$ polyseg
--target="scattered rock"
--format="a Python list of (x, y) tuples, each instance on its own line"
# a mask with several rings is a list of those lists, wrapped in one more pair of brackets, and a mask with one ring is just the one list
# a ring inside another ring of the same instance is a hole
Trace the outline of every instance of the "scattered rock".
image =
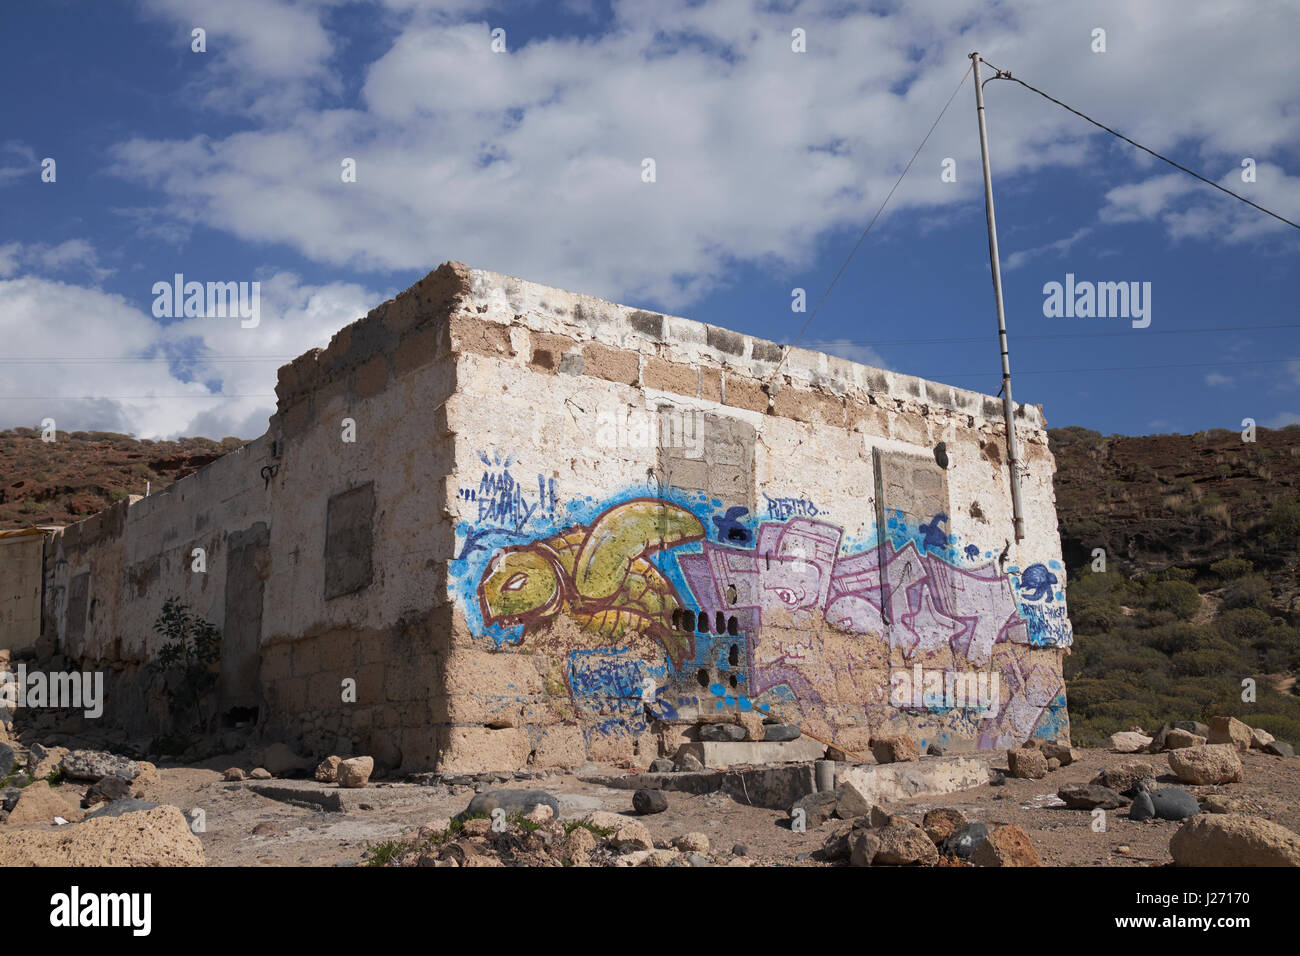
[[(5, 744), (0, 743), (0, 781), (11, 775), (15, 764), (15, 755), (13, 750)], [(0, 704), (0, 709), (4, 706)]]
[(131, 795), (131, 782), (124, 778), (115, 775), (111, 775), (102, 778), (90, 787), (80, 803), (83, 808), (88, 808), (101, 803), (106, 803), (119, 799), (125, 798)]
[(237, 767), (230, 767), (223, 774), (223, 780), (230, 782), (236, 782), (245, 780), (246, 776), (243, 770)]
[(1039, 744), (1039, 748), (1049, 760), (1057, 759), (1061, 766), (1068, 766), (1077, 760), (1077, 753), (1068, 745), (1053, 741), (1044, 741)]
[(882, 846), (882, 841), (875, 831), (863, 829), (853, 829), (849, 836), (849, 855), (850, 865), (859, 867), (872, 865)]
[(743, 857), (748, 855), (748, 846), (738, 843), (733, 845), (731, 852), (734, 856)]
[(673, 772), (677, 769), (671, 760), (664, 758), (658, 758), (650, 762), (649, 771), (658, 773)]
[(314, 772), (314, 778), (318, 781), (324, 783), (337, 783), (339, 768), (342, 762), (342, 758), (336, 755), (330, 755), (318, 764)]
[(531, 823), (544, 825), (555, 818), (555, 811), (547, 804), (542, 803), (536, 806), (523, 817)]
[(116, 775), (133, 781), (140, 771), (133, 760), (106, 752), (85, 750), (74, 750), (65, 754), (61, 761), (61, 766), (68, 777), (72, 779), (96, 781), (105, 776)]
[(576, 827), (559, 842), (556, 851), (556, 855), (562, 862), (571, 865), (584, 865), (591, 854), (596, 849), (597, 841), (591, 831), (583, 827)]
[(685, 853), (707, 853), (711, 844), (706, 834), (699, 832), (690, 832), (674, 839), (671, 844), (677, 849)]
[[(490, 816), (492, 811), (499, 808), (504, 810), (507, 816), (530, 814), (539, 805), (547, 805), (558, 816), (559, 806), (555, 797), (546, 791), (533, 789), (500, 789), (486, 791), (473, 797), (464, 811), (458, 815), (457, 819), (481, 816)], [(627, 819), (616, 814), (606, 814), (613, 820), (619, 822)]]
[(1211, 744), (1170, 751), (1168, 757), (1170, 767), (1182, 782), (1197, 785), (1205, 785), (1238, 782), (1242, 779), (1243, 768), (1235, 744)]
[(1128, 816), (1130, 820), (1141, 822), (1155, 818), (1156, 814), (1151, 794), (1144, 790), (1140, 790), (1135, 796), (1129, 809)]
[(1159, 819), (1176, 821), (1197, 815), (1201, 810), (1195, 797), (1187, 791), (1177, 787), (1163, 787), (1149, 795), (1156, 814)]
[(1252, 732), (1250, 745), (1252, 749), (1262, 749), (1268, 744), (1276, 739), (1271, 734), (1261, 728), (1252, 728)]
[(983, 840), (976, 845), (971, 855), (971, 861), (980, 866), (1018, 867), (1041, 866), (1042, 862), (1031, 841), (1020, 827), (1013, 825), (1005, 825), (997, 827)]
[(922, 822), (922, 828), (931, 841), (937, 846), (954, 836), (968, 825), (968, 821), (960, 811), (953, 808), (938, 808), (928, 811), (924, 816)]
[(1217, 716), (1211, 718), (1207, 743), (1212, 745), (1217, 744), (1233, 744), (1237, 750), (1244, 752), (1251, 748), (1252, 732), (1250, 727), (1235, 717)]
[(1111, 749), (1120, 753), (1134, 753), (1142, 751), (1151, 745), (1152, 738), (1140, 733), (1129, 731), (1111, 735), (1109, 744)]
[(926, 754), (929, 756), (941, 757), (945, 755), (945, 750), (942, 746), (932, 743), (926, 747)]
[(872, 805), (852, 783), (845, 781), (835, 788), (833, 792), (837, 799), (835, 810), (835, 815), (841, 819), (851, 819), (868, 815)]
[(697, 739), (701, 741), (716, 742), (739, 742), (744, 740), (746, 736), (745, 728), (737, 724), (725, 723), (711, 723), (700, 725), (697, 730)]
[(643, 788), (635, 791), (632, 802), (637, 814), (648, 815), (664, 812), (668, 809), (668, 800), (661, 790)]
[(0, 840), (0, 866), (202, 866), (207, 864), (202, 844), (192, 832), (180, 810), (173, 806), (161, 806), (142, 812), (116, 817), (89, 819), (75, 826), (49, 831), (35, 830), (17, 831)]
[(1096, 808), (1109, 809), (1117, 809), (1130, 802), (1113, 789), (1096, 783), (1084, 785), (1080, 784), (1066, 785), (1057, 790), (1057, 796), (1071, 809), (1091, 810)]
[(1267, 744), (1262, 748), (1263, 752), (1272, 755), (1282, 757), (1294, 757), (1295, 753), (1292, 745), (1284, 741), (1275, 739)]
[(956, 857), (963, 860), (969, 860), (976, 847), (988, 838), (989, 834), (988, 828), (985, 824), (976, 822), (968, 825), (946, 840), (940, 847), (940, 852), (946, 857)]
[(1157, 775), (1157, 768), (1144, 760), (1127, 760), (1117, 764), (1104, 768), (1092, 779), (1091, 783), (1103, 786), (1122, 794), (1133, 790), (1138, 782), (1145, 779), (1154, 782)]
[(1203, 746), (1206, 742), (1206, 738), (1174, 727), (1166, 736), (1164, 742), (1164, 750), (1182, 749), (1194, 746)]
[(593, 811), (584, 819), (593, 826), (613, 832), (608, 838), (613, 847), (624, 852), (654, 849), (653, 841), (647, 828), (641, 823), (623, 816), (605, 811)]
[(1047, 759), (1041, 751), (1035, 748), (1021, 748), (1007, 750), (1008, 765), (1012, 776), (1024, 779), (1039, 779), (1046, 776), (1048, 772)]
[(1199, 721), (1187, 721), (1174, 721), (1171, 725), (1175, 728), (1187, 731), (1195, 735), (1209, 738), (1209, 726)]
[(871, 750), (877, 764), (883, 764), (919, 760), (919, 753), (916, 745), (911, 737), (903, 735), (883, 738), (876, 738), (871, 741)]
[(869, 816), (869, 824), (871, 828), (876, 829), (883, 828), (893, 823), (894, 817), (881, 807), (877, 805), (872, 805)]
[(262, 821), (253, 827), (251, 833), (255, 836), (269, 836), (277, 834), (283, 830), (282, 824), (272, 821)]
[(1047, 758), (1047, 768), (1049, 773), (1060, 769), (1062, 765), (1058, 759), (1054, 758)]
[(677, 770), (680, 772), (700, 772), (704, 770), (703, 762), (692, 753), (686, 752), (677, 760)]
[(337, 775), (337, 783), (340, 788), (356, 789), (365, 787), (374, 769), (374, 759), (369, 756), (362, 756), (347, 759), (340, 762)]
[(1230, 813), (1246, 813), (1246, 806), (1242, 800), (1222, 794), (1208, 794), (1197, 798), (1202, 812), (1219, 814)]
[(1000, 787), (1006, 785), (1006, 775), (1000, 771), (989, 769), (989, 785), (995, 787)]
[(9, 813), (7, 821), (8, 825), (27, 824), (51, 824), (56, 816), (71, 821), (80, 821), (84, 815), (76, 795), (70, 789), (52, 787), (46, 780), (38, 780), (24, 788)]
[(763, 740), (771, 742), (778, 742), (793, 741), (799, 739), (802, 735), (799, 728), (788, 724), (777, 724), (765, 726)]
[(27, 773), (31, 779), (42, 779), (47, 778), (60, 767), (63, 759), (69, 752), (67, 748), (59, 747), (45, 747), (39, 744), (33, 744), (29, 749)]
[(256, 767), (248, 775), (249, 779), (256, 780), (268, 780), (273, 778), (269, 771), (261, 767)]
[(932, 865), (938, 862), (938, 852), (934, 844), (921, 828), (910, 822), (896, 817), (885, 827), (868, 831), (879, 839), (880, 845), (872, 861), (873, 865)]
[(837, 811), (839, 800), (835, 792), (822, 792), (809, 794), (803, 797), (792, 806), (790, 811), (792, 821), (798, 817), (797, 811), (803, 811), (805, 826), (814, 827), (821, 825), (831, 818)]
[(1171, 839), (1169, 848), (1176, 866), (1232, 867), (1239, 866), (1300, 866), (1300, 836), (1281, 826), (1258, 817), (1234, 814), (1201, 815), (1188, 820)]

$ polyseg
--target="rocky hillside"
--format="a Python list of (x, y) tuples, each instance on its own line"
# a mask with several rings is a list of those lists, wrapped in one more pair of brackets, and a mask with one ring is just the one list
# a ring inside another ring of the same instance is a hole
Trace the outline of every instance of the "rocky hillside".
[(144, 494), (148, 481), (156, 491), (244, 443), (229, 437), (219, 442), (201, 438), (183, 438), (176, 441), (149, 441), (109, 432), (57, 432), (54, 442), (44, 442), (38, 429), (22, 428), (0, 431), (0, 529), (76, 522), (131, 494)]

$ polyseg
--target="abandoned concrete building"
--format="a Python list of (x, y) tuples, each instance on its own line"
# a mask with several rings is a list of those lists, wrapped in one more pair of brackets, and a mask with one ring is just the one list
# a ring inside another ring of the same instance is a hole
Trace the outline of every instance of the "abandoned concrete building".
[(255, 721), (258, 734), (316, 754), (385, 752), (404, 769), (465, 772), (577, 766), (589, 761), (646, 763), (683, 743), (695, 723), (725, 721), (795, 725), (810, 739), (860, 753), (872, 738), (900, 734), (957, 751), (1069, 737), (1061, 661), (1071, 642), (1045, 420), (1035, 405), (1016, 408), (1026, 534), (1014, 535), (1002, 405), (998, 399), (705, 325), (448, 263), (279, 371), (277, 408), (264, 435), (150, 497), (132, 497), (89, 519), (43, 536), (30, 561), (41, 561), (40, 652), (108, 674), (105, 719), (143, 733), (166, 715), (142, 694), (141, 669), (160, 647), (153, 623), (173, 595), (222, 631), (218, 710)]

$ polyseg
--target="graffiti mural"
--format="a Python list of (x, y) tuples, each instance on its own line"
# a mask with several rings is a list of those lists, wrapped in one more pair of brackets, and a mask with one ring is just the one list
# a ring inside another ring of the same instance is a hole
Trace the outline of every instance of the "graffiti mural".
[[(899, 720), (914, 733), (943, 743), (958, 735), (988, 747), (1013, 746), (1034, 735), (1054, 738), (1065, 725), (1065, 699), (1058, 658), (1044, 649), (1069, 646), (1071, 638), (1058, 561), (1001, 569), (998, 551), (960, 542), (946, 531), (946, 513), (916, 524), (895, 511), (879, 541), (845, 541), (844, 531), (811, 506), (765, 495), (768, 517), (753, 516), (743, 507), (671, 492), (603, 503), (587, 499), (569, 504), (570, 523), (549, 528), (499, 527), (489, 534), (475, 522), (462, 522), (461, 560), (453, 563), (453, 585), (474, 631), (497, 642), (562, 652), (568, 691), (588, 733), (641, 732), (648, 716), (754, 709), (834, 734), (876, 731)], [(555, 634), (562, 620), (570, 628), (557, 646)]]

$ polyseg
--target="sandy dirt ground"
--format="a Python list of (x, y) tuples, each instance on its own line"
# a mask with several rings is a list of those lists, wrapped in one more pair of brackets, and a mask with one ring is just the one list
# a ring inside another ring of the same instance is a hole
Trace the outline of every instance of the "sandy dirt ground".
[[(205, 829), (199, 834), (211, 866), (328, 866), (364, 864), (368, 845), (399, 839), (404, 831), (463, 811), (476, 789), (531, 788), (546, 790), (557, 797), (562, 819), (578, 819), (597, 809), (633, 815), (630, 791), (585, 782), (573, 773), (556, 773), (532, 780), (456, 786), (378, 780), (363, 790), (340, 791), (337, 787), (305, 780), (233, 783), (222, 781), (220, 769), (239, 762), (216, 757), (201, 767), (160, 767), (159, 781), (147, 787), (146, 798), (176, 805), (190, 815), (202, 809)], [(1064, 784), (1089, 782), (1102, 767), (1133, 757), (1097, 750), (1079, 750), (1080, 759), (1038, 781), (1007, 778), (1006, 783), (888, 805), (885, 809), (918, 821), (926, 810), (939, 806), (956, 807), (974, 822), (1018, 825), (1029, 835), (1045, 864), (1059, 866), (1158, 866), (1170, 863), (1168, 844), (1178, 822), (1129, 822), (1124, 809), (1108, 812), (1105, 832), (1096, 832), (1089, 812), (1063, 808), (1055, 793)], [(736, 844), (745, 846), (747, 859), (758, 865), (827, 866), (811, 856), (831, 833), (848, 825), (835, 819), (801, 833), (792, 831), (787, 812), (747, 806), (722, 793), (698, 795), (667, 791), (668, 810), (640, 818), (658, 843), (692, 831), (708, 835), (714, 856), (725, 859)], [(1260, 816), (1300, 833), (1300, 761), (1252, 753), (1243, 755), (1244, 782), (1210, 787), (1185, 786), (1194, 795), (1221, 793), (1240, 801), (1240, 811)], [(257, 793), (258, 786), (340, 798), (342, 810), (305, 806)], [(1135, 755), (1157, 767), (1161, 786), (1178, 786), (1164, 755)], [(993, 755), (989, 766), (1005, 770), (1005, 756)], [(613, 768), (599, 768), (600, 773), (619, 773)]]

